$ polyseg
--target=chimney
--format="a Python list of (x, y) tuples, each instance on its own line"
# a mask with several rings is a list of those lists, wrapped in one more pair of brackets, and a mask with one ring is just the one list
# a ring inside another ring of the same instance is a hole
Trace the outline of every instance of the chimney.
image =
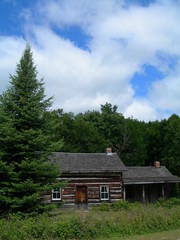
[(156, 168), (160, 168), (160, 161), (156, 161), (155, 160), (154, 165)]
[(106, 151), (107, 155), (112, 155), (112, 148), (106, 148)]

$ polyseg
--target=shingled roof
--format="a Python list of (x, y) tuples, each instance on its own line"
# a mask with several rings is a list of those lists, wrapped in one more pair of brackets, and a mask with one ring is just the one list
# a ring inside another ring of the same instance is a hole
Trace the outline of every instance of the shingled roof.
[(157, 168), (153, 166), (148, 166), (146, 167), (127, 167), (127, 171), (123, 174), (124, 183), (125, 185), (132, 184), (154, 183), (167, 183), (180, 182), (180, 178), (176, 177), (170, 173), (168, 169), (164, 166)]
[(52, 161), (57, 164), (58, 164), (62, 173), (62, 175), (69, 174), (99, 174), (103, 173), (115, 174), (119, 174), (123, 171), (127, 171), (125, 166), (116, 153), (113, 153), (109, 155), (105, 153), (70, 153), (58, 152), (54, 152), (52, 155)]

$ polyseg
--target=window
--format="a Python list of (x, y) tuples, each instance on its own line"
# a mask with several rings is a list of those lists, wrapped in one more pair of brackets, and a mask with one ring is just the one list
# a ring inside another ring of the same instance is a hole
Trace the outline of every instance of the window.
[(101, 186), (100, 189), (100, 196), (101, 200), (109, 200), (109, 186)]
[(52, 190), (52, 200), (61, 200), (61, 188), (56, 188)]

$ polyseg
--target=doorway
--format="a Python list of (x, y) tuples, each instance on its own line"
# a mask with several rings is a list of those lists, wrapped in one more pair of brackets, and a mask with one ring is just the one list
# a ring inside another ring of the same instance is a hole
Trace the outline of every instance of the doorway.
[(87, 207), (87, 186), (76, 186), (76, 204), (78, 209), (86, 209)]

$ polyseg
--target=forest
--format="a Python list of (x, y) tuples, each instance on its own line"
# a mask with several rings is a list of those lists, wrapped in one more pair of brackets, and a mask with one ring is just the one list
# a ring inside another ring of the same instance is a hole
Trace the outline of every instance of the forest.
[(9, 215), (11, 212), (38, 213), (44, 212), (49, 206), (43, 203), (42, 193), (49, 191), (58, 186), (57, 178), (60, 174), (59, 169), (50, 161), (48, 157), (51, 153), (56, 151), (88, 153), (105, 152), (106, 147), (110, 147), (118, 154), (125, 165), (138, 166), (153, 165), (154, 161), (160, 161), (161, 165), (165, 165), (173, 174), (180, 176), (180, 117), (174, 114), (167, 119), (151, 122), (142, 122), (132, 118), (125, 118), (122, 114), (118, 112), (118, 107), (109, 103), (102, 104), (99, 111), (95, 110), (82, 113), (75, 114), (71, 112), (65, 112), (61, 109), (52, 110), (53, 98), (46, 98), (43, 80), (37, 80), (37, 71), (33, 59), (31, 48), (28, 43), (17, 66), (15, 74), (10, 76), (10, 86), (5, 92), (0, 95), (0, 214), (5, 214)]
[(180, 141), (180, 117), (175, 114), (171, 115), (168, 119), (164, 119), (160, 121), (146, 122), (136, 120), (138, 119), (126, 118), (122, 114), (118, 112), (118, 106), (107, 103), (101, 106), (100, 111), (89, 111), (77, 114), (63, 112), (63, 109), (59, 109), (48, 113), (51, 118), (58, 122), (58, 128), (55, 129), (54, 136), (57, 140), (63, 139), (63, 146), (61, 151), (70, 152), (105, 152), (106, 147), (111, 147), (119, 156), (126, 166), (150, 166), (154, 164), (154, 161), (160, 161), (161, 165), (165, 165), (173, 174), (178, 175), (180, 174), (180, 147), (179, 149)]

